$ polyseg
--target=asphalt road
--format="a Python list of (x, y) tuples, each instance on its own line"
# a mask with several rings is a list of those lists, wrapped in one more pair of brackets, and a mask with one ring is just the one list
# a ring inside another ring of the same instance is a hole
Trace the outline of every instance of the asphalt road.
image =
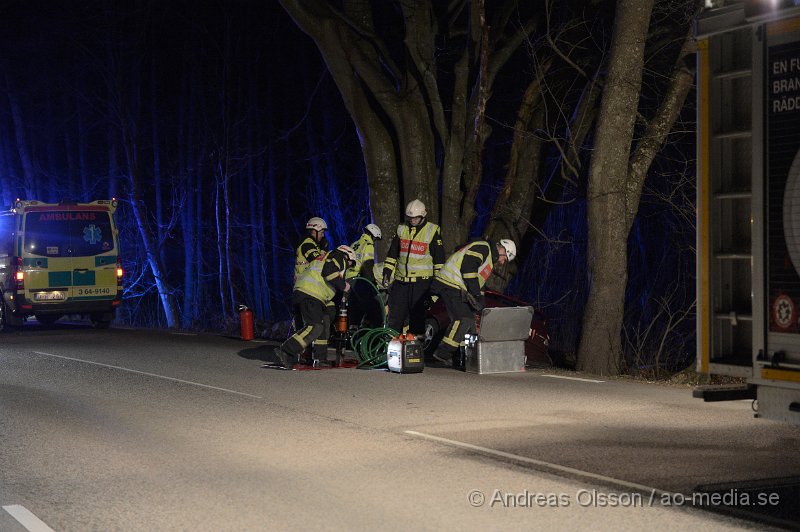
[[(484, 376), (428, 367), (422, 374), (399, 375), (377, 370), (338, 369), (288, 372), (261, 369), (271, 346), (216, 336), (118, 329), (98, 331), (78, 323), (45, 328), (33, 324), (0, 339), (0, 530), (435, 530), (643, 530), (647, 529), (702, 530), (761, 529), (778, 525), (792, 528), (794, 516), (785, 509), (800, 506), (795, 486), (800, 478), (800, 428), (753, 418), (749, 401), (709, 404), (692, 398), (690, 388), (605, 380), (576, 374), (577, 381), (546, 371)], [(717, 490), (716, 505), (701, 489)], [(772, 518), (752, 517), (765, 506)], [(730, 515), (729, 509), (746, 512), (745, 518)]]

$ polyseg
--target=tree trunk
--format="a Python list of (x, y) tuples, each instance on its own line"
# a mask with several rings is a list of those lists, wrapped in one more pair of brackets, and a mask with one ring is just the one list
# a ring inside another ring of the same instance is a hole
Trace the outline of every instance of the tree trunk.
[[(282, 262), (279, 249), (280, 236), (278, 232), (279, 225), (278, 212), (278, 191), (276, 185), (278, 181), (278, 176), (276, 171), (274, 142), (270, 142), (268, 149), (269, 154), (267, 172), (268, 195), (269, 229), (269, 239), (266, 240), (266, 231), (264, 232), (265, 242), (265, 249), (269, 250), (268, 254), (271, 258), (270, 270), (270, 278), (271, 286), (275, 287), (280, 286), (281, 275), (283, 271), (281, 267)], [(289, 255), (291, 261), (295, 260), (293, 255)]]
[[(108, 125), (106, 133), (108, 141), (108, 193), (110, 198), (117, 198), (121, 197), (120, 191), (119, 180), (120, 173), (119, 160), (120, 155), (118, 152), (119, 136), (118, 131), (114, 124), (115, 118), (111, 112), (106, 118)], [(106, 96), (111, 100), (112, 96), (110, 93)]]
[(196, 225), (198, 221), (195, 215), (195, 196), (198, 192), (200, 168), (196, 163), (195, 151), (196, 147), (194, 108), (191, 103), (193, 99), (194, 84), (190, 73), (191, 68), (184, 64), (181, 88), (181, 105), (178, 115), (177, 133), (179, 138), (186, 141), (176, 155), (178, 161), (177, 173), (183, 186), (179, 201), (181, 202), (180, 221), (183, 249), (183, 297), (181, 311), (181, 326), (185, 329), (192, 327), (197, 316), (196, 284), (197, 286), (195, 251), (198, 244), (195, 234), (197, 230)]
[(0, 201), (3, 201), (0, 205), (0, 210), (5, 210), (11, 207), (14, 202), (14, 193), (10, 186), (13, 174), (11, 166), (8, 145), (4, 136), (0, 136), (0, 174), (8, 177), (4, 179), (0, 179)]
[(11, 116), (17, 147), (17, 151), (23, 172), (23, 186), (28, 199), (35, 199), (37, 195), (35, 172), (33, 161), (30, 154), (22, 113), (22, 108), (18, 98), (6, 74), (6, 84), (7, 88), (6, 93), (9, 103), (9, 109)]
[(87, 145), (88, 135), (84, 117), (80, 106), (80, 102), (76, 102), (77, 126), (78, 167), (80, 175), (81, 190), (79, 196), (82, 201), (86, 202), (99, 198), (90, 197), (90, 192), (91, 188), (89, 184), (90, 181), (87, 157)]
[(379, 257), (384, 257), (388, 249), (388, 244), (402, 216), (402, 208), (399, 187), (401, 180), (398, 174), (398, 163), (391, 135), (374, 110), (357, 75), (352, 70), (341, 49), (326, 40), (318, 45), (331, 74), (339, 89), (346, 107), (355, 124), (361, 146), (368, 178), (370, 205), (374, 221), (387, 236), (378, 242)]
[(207, 199), (207, 193), (202, 179), (205, 169), (203, 156), (198, 153), (195, 162), (195, 184), (193, 216), (192, 226), (194, 230), (192, 236), (194, 243), (194, 263), (193, 267), (195, 271), (193, 286), (194, 289), (192, 299), (195, 303), (191, 310), (193, 321), (199, 322), (204, 315), (201, 311), (201, 304), (207, 303), (210, 296), (206, 281), (207, 275), (207, 270), (205, 250), (203, 246), (204, 238), (204, 223), (208, 218), (204, 203)]
[(155, 63), (157, 58), (154, 53), (152, 57), (151, 73), (150, 94), (151, 114), (150, 114), (152, 142), (152, 157), (155, 203), (156, 235), (156, 239), (159, 250), (159, 256), (162, 263), (166, 263), (165, 248), (164, 243), (166, 239), (164, 217), (163, 192), (162, 180), (160, 142), (158, 123), (159, 118), (158, 99), (158, 89), (156, 83), (157, 76)]
[(229, 310), (231, 314), (235, 313), (235, 300), (234, 285), (232, 277), (232, 271), (233, 267), (231, 257), (232, 253), (231, 236), (232, 232), (231, 221), (232, 217), (231, 210), (231, 201), (229, 195), (230, 183), (230, 179), (226, 179), (223, 184), (223, 193), (225, 213), (225, 265), (226, 281), (228, 289), (228, 300), (230, 304)]
[[(443, 227), (456, 227), (460, 220), (462, 196), (461, 186), (464, 169), (466, 133), (466, 119), (467, 115), (469, 74), (468, 55), (465, 49), (454, 68), (454, 80), (453, 85), (454, 91), (450, 127), (450, 134), (446, 139), (444, 145), (444, 162), (442, 172), (442, 203), (441, 222)], [(453, 251), (462, 238), (456, 234), (451, 236), (447, 230), (443, 235), (445, 251), (449, 253)]]
[(159, 259), (157, 249), (148, 225), (148, 218), (140, 192), (141, 186), (141, 180), (136, 153), (132, 139), (129, 136), (126, 140), (126, 151), (130, 184), (130, 204), (137, 227), (156, 286), (163, 308), (168, 327), (173, 328), (177, 327), (179, 317), (169, 285), (164, 275), (164, 271)]
[[(135, 83), (120, 83), (109, 88), (115, 101), (117, 114), (116, 121), (121, 127), (120, 131), (125, 151), (129, 187), (128, 194), (131, 208), (139, 235), (155, 282), (168, 327), (175, 328), (179, 322), (179, 316), (172, 291), (165, 274), (165, 269), (159, 258), (158, 249), (149, 224), (149, 217), (142, 194), (144, 188), (142, 162), (140, 158), (142, 147), (139, 138), (142, 122), (138, 107), (141, 98), (140, 87)], [(115, 92), (118, 87), (129, 87), (130, 93)], [(131, 109), (123, 102), (131, 102), (135, 106)], [(135, 71), (130, 79), (134, 80), (138, 79)]]
[(590, 281), (589, 297), (585, 309), (578, 355), (578, 369), (601, 375), (616, 375), (621, 369), (621, 332), (623, 320), (625, 291), (627, 280), (627, 225), (626, 182), (634, 127), (642, 77), (645, 42), (654, 0), (618, 0), (608, 74), (604, 90), (596, 132), (595, 148), (592, 156), (587, 197), (588, 221), (588, 240), (587, 259)]
[(479, 67), (474, 96), (475, 102), (473, 109), (474, 113), (468, 146), (467, 154), (464, 164), (465, 184), (465, 192), (461, 205), (461, 214), (456, 228), (453, 248), (467, 239), (470, 227), (476, 215), (475, 203), (483, 172), (483, 152), (485, 141), (489, 134), (485, 119), (489, 87), (488, 71), (489, 51), (488, 41), (489, 29), (486, 23), (486, 18), (484, 0), (477, 0), (477, 21), (480, 38), (477, 50)]
[(217, 272), (218, 292), (220, 304), (220, 308), (223, 320), (227, 321), (229, 314), (229, 302), (227, 296), (225, 266), (226, 262), (225, 257), (225, 236), (223, 232), (224, 222), (222, 218), (223, 214), (222, 211), (224, 207), (222, 204), (223, 200), (222, 195), (220, 191), (223, 186), (218, 175), (215, 187), (213, 198), (213, 203), (215, 215), (215, 223), (217, 251), (217, 261), (218, 265)]
[(398, 137), (405, 140), (399, 143), (400, 166), (402, 171), (403, 193), (403, 203), (407, 203), (418, 198), (427, 206), (427, 218), (439, 224), (439, 209), (437, 189), (438, 173), (434, 163), (433, 150), (435, 143), (423, 97), (415, 83), (402, 105), (398, 106), (394, 124)]
[(194, 224), (195, 220), (194, 213), (193, 178), (191, 174), (184, 169), (183, 174), (187, 188), (182, 200), (185, 206), (181, 210), (181, 228), (183, 236), (184, 268), (183, 289), (184, 295), (181, 316), (181, 326), (186, 329), (191, 328), (194, 317), (196, 304), (194, 298), (195, 290), (194, 251), (195, 244), (194, 233)]

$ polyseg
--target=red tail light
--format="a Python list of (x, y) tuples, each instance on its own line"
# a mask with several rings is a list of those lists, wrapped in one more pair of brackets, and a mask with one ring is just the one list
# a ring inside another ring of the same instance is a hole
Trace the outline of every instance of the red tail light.
[(14, 280), (15, 278), (15, 286), (17, 291), (24, 290), (24, 276), (23, 261), (22, 257), (17, 257), (17, 263), (16, 270)]

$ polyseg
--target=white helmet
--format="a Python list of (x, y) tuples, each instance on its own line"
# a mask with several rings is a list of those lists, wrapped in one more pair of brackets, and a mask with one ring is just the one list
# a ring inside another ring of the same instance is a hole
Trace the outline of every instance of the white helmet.
[(369, 223), (371, 224), (366, 225), (365, 229), (373, 238), (378, 239), (382, 239), (382, 233), (380, 228), (375, 224)]
[(347, 256), (349, 261), (357, 262), (357, 258), (356, 253), (350, 246), (344, 245), (337, 246), (337, 250), (343, 252)]
[(318, 231), (322, 231), (328, 229), (326, 222), (322, 218), (318, 217), (313, 217), (308, 220), (306, 225), (306, 229), (313, 229)]
[(418, 199), (409, 202), (406, 208), (405, 215), (410, 218), (417, 217), (425, 217), (427, 214), (426, 208), (423, 202)]
[(512, 240), (508, 239), (499, 239), (499, 245), (504, 248), (509, 261), (511, 261), (515, 259), (517, 253), (515, 244)]

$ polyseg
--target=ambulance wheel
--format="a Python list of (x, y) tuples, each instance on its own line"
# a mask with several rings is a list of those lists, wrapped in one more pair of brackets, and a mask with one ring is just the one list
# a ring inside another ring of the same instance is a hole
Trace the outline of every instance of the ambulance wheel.
[(38, 322), (43, 325), (51, 325), (55, 323), (61, 316), (57, 314), (37, 314), (35, 317)]
[(4, 332), (10, 330), (10, 327), (8, 323), (8, 310), (4, 299), (1, 293), (0, 296), (0, 332)]
[(23, 325), (23, 317), (14, 317), (4, 299), (4, 297), (0, 292), (0, 332), (9, 332)]

